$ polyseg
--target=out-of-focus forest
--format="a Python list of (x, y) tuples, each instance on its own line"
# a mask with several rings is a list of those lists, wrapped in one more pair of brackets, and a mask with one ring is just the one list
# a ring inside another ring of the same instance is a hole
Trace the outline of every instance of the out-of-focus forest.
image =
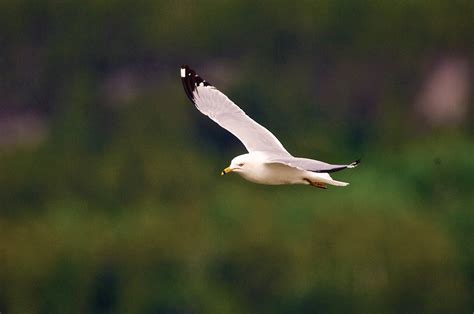
[[(255, 1), (1, 1), (0, 8), (0, 313), (470, 313), (474, 308), (474, 162), (472, 81), (474, 18), (474, 1)], [(265, 186), (248, 183), (236, 175), (218, 176), (234, 156), (246, 152), (238, 140), (197, 111), (187, 99), (180, 83), (179, 65), (188, 64), (242, 107), (249, 115), (270, 129), (292, 154), (343, 164), (362, 157), (362, 164), (356, 169), (333, 174), (334, 178), (352, 183), (349, 187), (324, 190), (303, 186)]]

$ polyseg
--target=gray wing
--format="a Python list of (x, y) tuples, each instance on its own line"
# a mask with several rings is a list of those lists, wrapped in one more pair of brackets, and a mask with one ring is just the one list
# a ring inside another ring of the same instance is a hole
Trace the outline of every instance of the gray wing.
[(268, 151), (280, 156), (291, 156), (276, 137), (264, 127), (253, 120), (241, 109), (225, 95), (203, 79), (187, 66), (181, 66), (181, 77), (184, 89), (188, 97), (195, 105), (199, 111), (206, 115), (226, 130), (230, 132), (240, 140), (249, 152), (258, 151)]
[(360, 160), (357, 160), (349, 164), (345, 165), (341, 165), (329, 164), (321, 161), (304, 158), (298, 158), (292, 157), (290, 158), (276, 158), (272, 159), (267, 163), (278, 163), (303, 170), (315, 172), (320, 173), (329, 173), (339, 171), (348, 168), (353, 168), (357, 166), (360, 162)]

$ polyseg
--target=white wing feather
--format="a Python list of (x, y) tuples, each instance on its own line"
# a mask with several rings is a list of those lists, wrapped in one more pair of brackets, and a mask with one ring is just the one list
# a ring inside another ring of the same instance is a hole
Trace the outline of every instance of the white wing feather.
[(224, 94), (211, 85), (200, 77), (192, 70), (186, 66), (181, 67), (181, 74), (183, 85), (187, 94), (191, 101), (195, 104), (199, 111), (206, 115), (226, 130), (230, 132), (240, 140), (249, 152), (260, 151), (264, 151), (271, 152), (276, 155), (287, 156), (291, 156), (276, 137), (267, 129), (253, 120)]

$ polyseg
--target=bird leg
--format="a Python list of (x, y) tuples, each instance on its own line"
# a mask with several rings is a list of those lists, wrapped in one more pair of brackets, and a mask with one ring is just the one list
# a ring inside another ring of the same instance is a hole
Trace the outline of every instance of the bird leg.
[(319, 182), (314, 182), (310, 180), (305, 178), (304, 180), (308, 182), (311, 186), (323, 189), (327, 189), (327, 185), (323, 183)]

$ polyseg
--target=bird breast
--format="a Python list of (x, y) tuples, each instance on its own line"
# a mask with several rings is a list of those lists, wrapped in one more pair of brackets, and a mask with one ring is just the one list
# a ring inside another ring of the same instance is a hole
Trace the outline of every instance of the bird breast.
[(281, 164), (271, 163), (260, 163), (248, 165), (246, 170), (238, 173), (245, 179), (252, 182), (262, 184), (276, 185), (287, 184), (298, 184), (305, 183), (303, 179), (303, 171), (298, 169)]

